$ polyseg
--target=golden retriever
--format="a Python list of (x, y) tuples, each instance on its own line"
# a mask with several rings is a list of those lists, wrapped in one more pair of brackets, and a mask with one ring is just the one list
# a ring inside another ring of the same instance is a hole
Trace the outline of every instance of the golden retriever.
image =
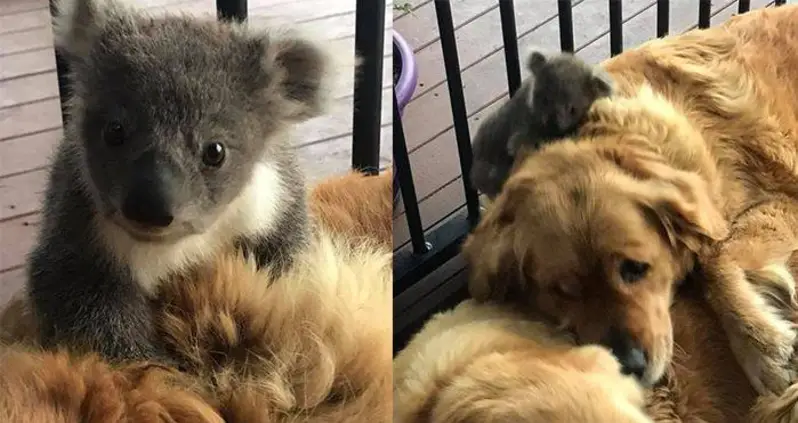
[[(163, 286), (153, 302), (161, 336), (180, 369), (140, 362), (112, 367), (88, 353), (40, 351), (35, 342), (35, 325), (24, 298), (17, 298), (0, 314), (0, 421), (13, 423), (142, 422), (230, 423), (327, 422), (389, 422), (391, 418), (392, 332), (391, 248), (386, 247), (385, 233), (363, 229), (376, 226), (377, 213), (347, 215), (342, 209), (319, 220), (318, 233), (308, 249), (298, 256), (296, 264), (286, 274), (274, 274), (267, 269), (257, 270), (253, 261), (236, 254), (220, 256), (212, 265), (175, 278)], [(358, 228), (358, 241), (348, 237), (349, 232), (335, 231), (346, 225)], [(392, 197), (391, 190), (375, 189), (376, 195)], [(333, 181), (326, 186), (338, 191), (342, 187)], [(335, 215), (341, 216), (345, 224), (337, 226)], [(390, 223), (390, 210), (381, 217)]]
[[(671, 310), (675, 331), (676, 353), (661, 384), (645, 391), (631, 376), (623, 375), (619, 364), (609, 350), (599, 346), (575, 346), (568, 334), (511, 304), (467, 300), (453, 310), (434, 316), (394, 360), (394, 423), (534, 422), (670, 422), (751, 423), (749, 414), (757, 396), (730, 351), (727, 339), (714, 314), (699, 293), (687, 293)], [(789, 399), (768, 398), (760, 403), (754, 411), (757, 423), (782, 423), (773, 417), (783, 413)]]
[(649, 42), (602, 64), (616, 82), (619, 93), (613, 98), (596, 101), (578, 135), (519, 158), (509, 180), (463, 248), (474, 265), (469, 289), (478, 300), (513, 300), (531, 304), (555, 322), (574, 331), (578, 342), (606, 344), (621, 362), (624, 372), (637, 375), (648, 386), (661, 379), (673, 354), (673, 326), (668, 311), (676, 284), (694, 270), (703, 270), (706, 299), (720, 318), (733, 352), (757, 392), (780, 394), (794, 379), (792, 356), (796, 330), (793, 322), (798, 221), (798, 79), (798, 6), (782, 6), (739, 15), (722, 26)]

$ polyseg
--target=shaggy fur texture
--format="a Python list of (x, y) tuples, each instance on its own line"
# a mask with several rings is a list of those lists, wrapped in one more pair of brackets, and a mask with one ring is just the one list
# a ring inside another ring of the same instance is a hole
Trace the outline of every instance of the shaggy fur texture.
[(331, 231), (342, 235), (356, 243), (366, 239), (376, 239), (390, 249), (392, 245), (392, 214), (393, 210), (392, 189), (392, 171), (385, 171), (375, 176), (368, 176), (358, 172), (352, 172), (343, 176), (330, 178), (319, 184), (311, 191), (309, 204), (311, 212), (319, 224)]
[(71, 357), (66, 353), (30, 353), (20, 349), (6, 349), (0, 352), (0, 367), (2, 374), (0, 381), (0, 420), (12, 423), (39, 423), (174, 422), (223, 423), (223, 419), (211, 406), (198, 395), (181, 385), (181, 378), (174, 370), (141, 364), (114, 369), (94, 355), (79, 358)]
[(646, 384), (661, 380), (673, 355), (672, 326), (668, 310), (676, 285), (694, 270), (702, 270), (705, 296), (728, 336), (733, 353), (758, 392), (779, 394), (794, 380), (793, 347), (795, 339), (795, 267), (798, 242), (798, 79), (790, 70), (798, 67), (798, 6), (786, 6), (743, 14), (720, 27), (652, 41), (615, 57), (603, 65), (616, 83), (617, 96), (596, 101), (577, 137), (553, 143), (523, 159), (464, 248), (474, 265), (470, 290), (480, 300), (517, 300), (542, 311), (546, 316), (576, 333), (579, 343), (601, 343), (609, 346), (624, 365), (642, 353), (646, 358), (641, 378)]
[(394, 368), (394, 423), (409, 423), (574, 422), (617, 422), (640, 423), (652, 421), (643, 414), (644, 392), (632, 378), (621, 375), (618, 363), (607, 349), (595, 346), (575, 347), (569, 337), (542, 323), (530, 320), (522, 313), (499, 305), (468, 300), (452, 310), (433, 317), (396, 358)]
[[(727, 340), (713, 313), (697, 292), (689, 292), (670, 310), (674, 322), (676, 351), (662, 383), (645, 392), (631, 377), (621, 375), (619, 364), (608, 350), (597, 346), (575, 346), (570, 336), (526, 312), (520, 312), (507, 304), (464, 302), (453, 310), (434, 316), (396, 358), (394, 364), (394, 423), (471, 422), (673, 422), (749, 423), (748, 414), (755, 400), (755, 393), (730, 351)], [(782, 423), (770, 417), (785, 409), (785, 403), (798, 397), (793, 393), (791, 399), (763, 399), (754, 412), (761, 422)]]

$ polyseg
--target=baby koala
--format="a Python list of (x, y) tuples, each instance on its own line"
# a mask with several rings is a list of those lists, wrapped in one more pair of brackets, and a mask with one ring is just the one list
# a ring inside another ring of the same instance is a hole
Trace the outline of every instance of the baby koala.
[(475, 188), (492, 199), (498, 194), (512, 167), (516, 155), (523, 146), (534, 150), (551, 141), (568, 136), (576, 131), (595, 100), (613, 94), (613, 84), (609, 76), (597, 66), (591, 66), (571, 54), (564, 53), (548, 58), (538, 51), (532, 51), (525, 62), (530, 75), (510, 99), (482, 122), (473, 140), (473, 167), (470, 175)]
[(308, 231), (304, 183), (286, 132), (294, 124), (323, 113), (330, 92), (331, 58), (324, 48), (289, 31), (272, 29), (250, 30), (241, 25), (180, 16), (152, 17), (111, 0), (61, 0), (55, 22), (55, 43), (69, 64), (72, 93), (64, 137), (54, 156), (43, 207), (43, 223), (35, 246), (28, 259), (28, 292), (44, 345), (94, 350), (110, 360), (146, 359), (165, 357), (154, 336), (156, 327), (149, 304), (160, 283), (207, 261), (221, 251), (238, 248), (252, 254), (259, 265), (279, 271), (291, 265), (292, 257), (306, 244)]

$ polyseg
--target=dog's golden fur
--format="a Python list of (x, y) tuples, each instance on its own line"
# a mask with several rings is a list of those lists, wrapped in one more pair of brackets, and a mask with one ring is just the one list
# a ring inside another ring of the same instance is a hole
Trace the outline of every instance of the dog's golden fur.
[[(721, 321), (735, 356), (758, 391), (780, 393), (795, 378), (791, 357), (796, 334), (792, 319), (796, 309), (794, 280), (798, 232), (798, 80), (792, 70), (798, 69), (798, 6), (781, 6), (741, 15), (718, 27), (652, 41), (603, 63), (617, 84), (618, 95), (596, 102), (579, 134), (518, 159), (515, 170), (465, 246), (464, 252), (474, 264), (470, 287), (475, 297), (482, 300), (517, 298), (575, 332), (580, 343), (606, 342), (608, 332), (619, 331), (647, 354), (648, 362), (642, 380), (651, 383), (661, 378), (672, 356), (672, 325), (667, 311), (676, 284), (698, 265), (705, 272), (706, 299)], [(631, 260), (649, 265), (636, 279), (623, 276)]]
[(508, 422), (649, 422), (642, 410), (644, 399), (644, 392), (633, 379), (620, 374), (618, 363), (606, 349), (596, 346), (574, 347), (570, 338), (539, 322), (528, 320), (524, 314), (499, 304), (480, 303), (468, 299), (453, 310), (434, 316), (394, 360), (394, 423), (475, 423)]
[[(17, 422), (240, 422), (244, 423), (309, 422), (389, 422), (391, 410), (392, 278), (390, 249), (385, 246), (384, 234), (376, 232), (369, 238), (366, 229), (356, 241), (322, 222), (311, 246), (297, 257), (291, 270), (274, 276), (266, 269), (258, 271), (253, 261), (237, 254), (220, 256), (211, 266), (175, 278), (157, 293), (154, 306), (160, 334), (181, 370), (147, 363), (133, 363), (111, 367), (92, 355), (36, 350), (35, 327), (23, 297), (13, 300), (0, 318), (0, 415), (0, 421)], [(378, 220), (373, 213), (362, 224), (367, 228)], [(359, 217), (350, 218), (346, 224), (356, 226)], [(390, 222), (390, 211), (382, 217)]]
[(390, 217), (393, 210), (392, 171), (386, 171), (374, 176), (369, 176), (354, 171), (343, 176), (331, 178), (318, 184), (311, 192), (309, 204), (312, 213), (322, 226), (335, 233), (339, 233), (356, 242), (365, 238), (372, 239), (376, 238), (389, 248), (392, 246), (392, 221)]
[[(747, 423), (756, 395), (730, 351), (725, 335), (712, 311), (698, 293), (687, 293), (671, 310), (676, 351), (662, 384), (645, 391), (631, 377), (622, 375), (618, 363), (607, 349), (597, 346), (575, 346), (569, 336), (527, 312), (504, 303), (466, 301), (453, 310), (433, 317), (396, 358), (394, 364), (394, 423), (439, 423), (540, 421), (553, 422), (675, 422)], [(754, 412), (758, 423), (783, 422), (772, 418), (789, 406), (790, 399), (764, 398)]]

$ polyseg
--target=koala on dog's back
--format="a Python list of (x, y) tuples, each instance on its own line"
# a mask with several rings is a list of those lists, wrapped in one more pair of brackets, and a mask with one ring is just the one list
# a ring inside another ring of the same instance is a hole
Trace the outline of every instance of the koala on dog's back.
[(491, 198), (497, 194), (510, 172), (516, 155), (522, 147), (536, 149), (553, 140), (567, 136), (576, 131), (595, 99), (612, 95), (612, 81), (600, 68), (591, 66), (571, 54), (565, 53), (548, 58), (535, 50), (527, 58), (526, 67), (531, 74), (522, 84), (516, 93), (495, 112), (487, 117), (480, 126), (473, 140), (474, 160), (471, 177), (476, 188)]
[(307, 225), (304, 184), (284, 132), (291, 125), (322, 113), (325, 105), (330, 68), (327, 55), (314, 43), (284, 31), (247, 31), (241, 26), (181, 17), (152, 18), (113, 2), (94, 0), (72, 0), (59, 3), (60, 16), (55, 23), (57, 44), (70, 64), (71, 96), (64, 139), (57, 149), (45, 198), (44, 219), (38, 241), (28, 260), (28, 289), (45, 345), (61, 344), (93, 349), (112, 359), (152, 358), (162, 355), (151, 338), (153, 327), (149, 307), (150, 292), (165, 278), (213, 256), (219, 249), (238, 247), (254, 253), (260, 263), (289, 265), (294, 252), (306, 243)]

